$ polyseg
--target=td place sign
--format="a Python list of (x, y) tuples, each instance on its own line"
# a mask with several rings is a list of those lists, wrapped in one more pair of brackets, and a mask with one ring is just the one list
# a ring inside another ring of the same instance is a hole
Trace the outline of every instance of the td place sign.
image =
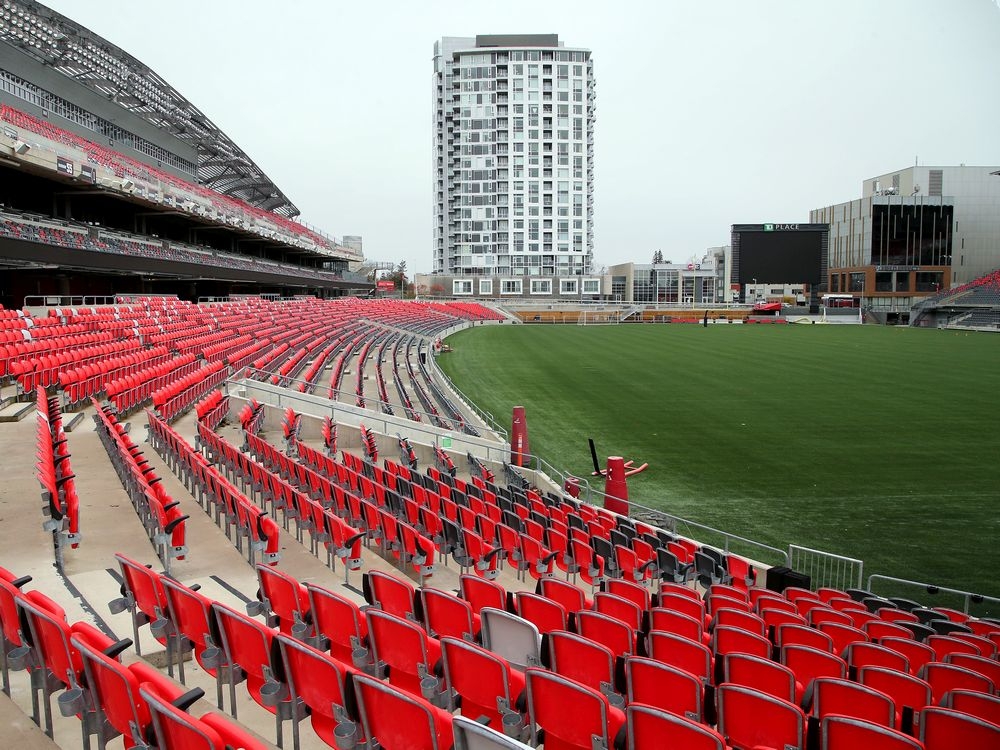
[(763, 226), (763, 232), (784, 231), (793, 231), (799, 229), (799, 224), (781, 224), (765, 223)]

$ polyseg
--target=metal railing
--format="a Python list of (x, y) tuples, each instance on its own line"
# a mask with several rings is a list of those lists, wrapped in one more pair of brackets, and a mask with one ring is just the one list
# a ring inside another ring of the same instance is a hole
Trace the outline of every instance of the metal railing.
[(971, 616), (1000, 618), (1000, 598), (980, 594), (933, 584), (877, 574), (868, 576), (867, 590), (880, 596), (902, 597), (916, 601), (926, 607), (945, 607), (959, 610)]
[(843, 590), (849, 588), (860, 588), (862, 584), (864, 562), (860, 560), (797, 545), (789, 544), (788, 553), (788, 566), (811, 577), (811, 588), (829, 587)]
[(470, 410), (483, 421), (486, 426), (504, 440), (509, 442), (509, 435), (507, 430), (497, 422), (492, 413), (482, 409), (478, 406), (456, 386), (452, 380), (437, 366), (435, 355), (428, 359), (429, 370), (440, 385), (449, 389), (462, 403), (466, 408)]

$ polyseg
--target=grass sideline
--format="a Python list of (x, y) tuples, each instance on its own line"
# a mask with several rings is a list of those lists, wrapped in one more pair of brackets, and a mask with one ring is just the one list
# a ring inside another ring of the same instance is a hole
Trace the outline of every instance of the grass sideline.
[(865, 560), (865, 576), (876, 573), (1000, 596), (1000, 524), (996, 507), (1000, 492), (1000, 418), (1000, 335), (873, 326), (758, 326), (718, 325), (520, 326), (480, 326), (448, 338), (453, 351), (440, 356), (437, 362), (463, 392), (509, 428), (512, 406), (525, 405), (531, 450), (554, 465), (586, 477), (592, 469), (586, 438), (596, 438), (600, 458), (613, 454), (651, 463), (648, 471), (630, 480), (630, 497), (637, 502), (783, 549), (793, 543)]

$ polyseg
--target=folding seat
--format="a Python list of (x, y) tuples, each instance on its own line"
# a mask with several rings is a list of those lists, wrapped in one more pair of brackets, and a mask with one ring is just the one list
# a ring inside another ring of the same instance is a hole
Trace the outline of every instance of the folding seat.
[(459, 595), (470, 604), (474, 614), (479, 615), (482, 608), (487, 607), (504, 610), (507, 604), (505, 591), (503, 587), (493, 581), (485, 580), (474, 575), (464, 574), (459, 576)]
[(517, 563), (519, 571), (527, 571), (533, 578), (538, 579), (551, 576), (554, 562), (557, 554), (545, 548), (539, 540), (522, 533), (519, 538), (519, 556)]
[(781, 658), (781, 663), (788, 667), (795, 675), (798, 682), (802, 684), (804, 690), (808, 690), (812, 681), (822, 677), (845, 679), (848, 671), (846, 662), (834, 654), (803, 645), (790, 644), (782, 647), (780, 652)]
[(451, 593), (428, 587), (424, 587), (419, 590), (419, 607), (427, 633), (435, 638), (442, 638), (446, 636), (469, 640), (474, 640), (479, 631), (479, 617), (474, 615), (468, 602)]
[(495, 579), (498, 573), (498, 568), (503, 550), (499, 547), (495, 548), (485, 542), (483, 537), (468, 528), (462, 528), (462, 534), (463, 546), (466, 559), (462, 562), (466, 563), (464, 567), (472, 570), (476, 575), (490, 580)]
[(754, 655), (765, 659), (771, 657), (771, 644), (767, 639), (760, 635), (736, 628), (725, 626), (718, 626), (712, 633), (710, 645), (716, 660), (716, 684), (722, 681), (723, 656), (733, 653), (741, 653)]
[(658, 710), (654, 707), (638, 704), (629, 704), (626, 710), (626, 750), (647, 750), (647, 748), (668, 747), (680, 750), (729, 750), (726, 740), (716, 731), (695, 721), (673, 712)]
[(797, 705), (743, 686), (724, 683), (717, 688), (718, 716), (718, 730), (734, 750), (751, 750), (757, 747), (782, 748), (786, 750), (805, 750), (805, 715)]
[(730, 653), (723, 658), (723, 682), (743, 685), (788, 701), (797, 702), (802, 698), (803, 685), (797, 681), (791, 669), (767, 658), (739, 653)]
[(875, 613), (880, 619), (886, 622), (919, 622), (919, 618), (910, 611), (896, 607), (883, 607)]
[(928, 707), (922, 712), (920, 728), (920, 739), (924, 744), (926, 750), (950, 750), (960, 748), (974, 748), (986, 750), (1000, 747), (1000, 725), (985, 720), (973, 715), (950, 709), (938, 707)]
[(832, 639), (833, 645), (833, 652), (837, 654), (843, 654), (844, 650), (852, 643), (862, 641), (868, 641), (867, 636), (862, 630), (849, 626), (831, 622), (824, 622), (815, 627), (821, 632), (825, 633)]
[(752, 589), (757, 581), (757, 571), (748, 560), (733, 554), (726, 555), (727, 575), (730, 584), (736, 588), (748, 591)]
[(523, 591), (514, 593), (513, 606), (515, 614), (533, 623), (543, 635), (555, 630), (566, 630), (568, 623), (568, 614), (564, 607), (559, 603), (540, 595)]
[[(44, 715), (44, 729), (50, 738), (54, 735), (51, 714), (51, 695), (58, 690), (72, 691), (85, 685), (82, 658), (71, 642), (72, 635), (81, 635), (98, 649), (114, 656), (130, 644), (126, 641), (116, 643), (88, 623), (80, 622), (71, 625), (66, 622), (63, 610), (44, 594), (32, 590), (16, 599), (24, 645), (15, 653), (6, 654), (9, 661), (26, 665), (32, 672), (31, 689), (34, 721), (40, 724), (36, 692), (41, 692)], [(84, 745), (90, 730), (86, 719), (82, 726)], [(83, 713), (84, 707), (78, 706), (69, 715)], [(84, 705), (91, 705), (88, 698), (84, 696)]]
[(854, 627), (854, 619), (847, 613), (839, 611), (825, 605), (815, 606), (804, 615), (808, 623), (812, 627), (818, 627), (824, 623), (832, 623), (839, 624), (850, 627)]
[(776, 609), (766, 606), (759, 608), (758, 613), (765, 624), (767, 637), (774, 642), (776, 641), (778, 628), (782, 626), (793, 625), (803, 627), (808, 627), (806, 619), (795, 613), (780, 609)]
[(767, 636), (767, 626), (763, 619), (752, 613), (729, 608), (719, 608), (714, 614), (710, 626), (710, 631), (720, 626), (733, 627), (765, 637)]
[[(998, 654), (998, 644), (988, 637), (971, 633), (955, 632), (948, 637), (950, 637), (976, 646), (979, 651), (979, 655), (985, 658), (996, 659)], [(968, 625), (974, 621), (968, 621)], [(1000, 635), (997, 639), (1000, 640)]]
[(213, 641), (214, 623), (214, 616), (211, 611), (212, 601), (194, 588), (188, 587), (173, 579), (163, 576), (162, 581), (169, 618), (174, 628), (178, 649), (178, 661), (180, 680), (184, 683), (184, 654), (189, 647), (197, 663), (211, 676), (217, 679), (217, 706), (222, 709), (222, 671), (225, 667), (221, 646)]
[[(329, 746), (337, 747), (337, 737), (351, 736), (357, 717), (349, 707), (354, 707), (351, 680), (358, 671), (329, 655), (285, 634), (278, 634), (276, 638), (282, 669), (282, 675), (288, 687), (291, 703), (296, 704), (299, 700), (308, 708), (312, 726), (317, 735)], [(299, 748), (299, 730), (297, 717), (293, 721), (293, 747)]]
[(861, 641), (849, 644), (841, 654), (848, 664), (850, 675), (856, 675), (858, 669), (864, 666), (879, 666), (897, 670), (905, 673), (909, 673), (909, 662), (905, 655), (883, 646), (868, 642)]
[(951, 652), (945, 656), (944, 662), (977, 672), (991, 680), (995, 686), (1000, 686), (1000, 662), (994, 658), (990, 658), (957, 652)]
[(748, 591), (749, 600), (755, 612), (759, 613), (763, 608), (767, 608), (784, 611), (790, 613), (798, 614), (798, 611), (794, 603), (786, 599), (776, 592), (765, 589), (754, 588)]
[(653, 631), (648, 634), (649, 658), (690, 673), (707, 684), (711, 682), (713, 672), (714, 658), (710, 649), (702, 643), (677, 635)]
[(108, 605), (113, 613), (129, 610), (133, 628), (133, 639), (137, 654), (142, 654), (139, 642), (139, 626), (150, 624), (151, 631), (158, 641), (167, 647), (168, 664), (172, 675), (174, 646), (173, 627), (167, 617), (166, 598), (162, 582), (162, 576), (149, 568), (117, 552), (114, 557), (118, 561), (122, 579), (121, 591), (123, 598), (115, 600)]
[(592, 547), (585, 541), (578, 538), (570, 538), (571, 553), (580, 578), (594, 589), (606, 578), (605, 559), (595, 553)]
[(971, 715), (994, 724), (1000, 725), (1000, 696), (993, 696), (980, 692), (957, 689), (945, 694), (941, 701), (941, 707), (950, 709)]
[(525, 681), (523, 673), (514, 668), (503, 658), (480, 646), (460, 639), (446, 637), (441, 640), (442, 669), (445, 691), (468, 718), (486, 717), (494, 728), (507, 730), (511, 724), (520, 727), (522, 719), (516, 708), (518, 700), (524, 691)]
[(370, 745), (396, 750), (449, 750), (453, 745), (452, 716), (448, 712), (435, 706), (423, 699), (399, 690), (366, 675), (360, 674), (353, 679), (357, 708), (364, 734)]
[(826, 602), (828, 607), (840, 612), (854, 612), (859, 611), (868, 612), (863, 604), (852, 599), (832, 598)]
[(821, 747), (825, 750), (918, 750), (925, 750), (923, 744), (911, 736), (886, 726), (847, 716), (829, 715), (824, 717), (820, 725)]
[(3, 691), (6, 695), (10, 696), (9, 668), (7, 658), (9, 652), (22, 646), (22, 636), (16, 602), (21, 595), (20, 588), (31, 581), (31, 576), (17, 577), (5, 568), (0, 568), (0, 667), (2, 667)]
[(652, 659), (640, 657), (628, 657), (624, 663), (625, 698), (628, 705), (639, 703), (686, 717), (700, 723), (704, 717), (704, 702), (705, 687), (702, 681), (688, 672)]
[(619, 619), (601, 613), (583, 610), (575, 614), (576, 630), (579, 634), (605, 645), (617, 656), (629, 655), (637, 652), (636, 630)]
[(556, 631), (543, 636), (542, 660), (552, 671), (603, 693), (615, 706), (622, 707), (624, 703), (623, 698), (615, 693), (615, 655), (607, 647), (585, 637), (565, 631)]
[(541, 636), (536, 626), (525, 619), (493, 607), (485, 607), (480, 611), (481, 623), (481, 638), (483, 646), (507, 661), (514, 667), (519, 669), (540, 665)]
[(371, 652), (377, 675), (382, 675), (387, 668), (390, 684), (415, 695), (421, 695), (421, 680), (431, 674), (440, 656), (440, 645), (438, 640), (430, 637), (417, 623), (370, 607), (365, 612), (368, 628)]
[(752, 613), (752, 607), (748, 601), (727, 596), (723, 594), (708, 594), (705, 599), (706, 607), (706, 611), (711, 618), (718, 609), (727, 608)]
[(931, 684), (933, 703), (939, 704), (944, 694), (951, 690), (959, 689), (982, 692), (990, 694), (994, 693), (996, 689), (995, 683), (990, 679), (982, 674), (960, 666), (939, 662), (928, 662), (921, 669), (917, 676)]
[(658, 598), (658, 607), (667, 609), (685, 614), (695, 619), (701, 620), (706, 631), (710, 621), (706, 611), (704, 602), (699, 598), (691, 598), (683, 595), (668, 593), (661, 593)]
[(593, 610), (619, 620), (634, 630), (638, 630), (642, 627), (644, 610), (632, 601), (605, 591), (595, 592)]
[(925, 663), (937, 660), (935, 652), (931, 647), (912, 638), (887, 637), (879, 639), (879, 645), (896, 651), (907, 658), (909, 665), (909, 672), (916, 675)]
[(292, 635), (301, 640), (307, 639), (312, 633), (308, 595), (305, 587), (290, 575), (269, 566), (259, 564), (255, 566), (259, 583), (258, 602), (252, 602), (247, 605), (248, 614), (255, 616), (265, 613), (270, 614), (269, 624), (277, 627), (283, 633)]
[(693, 562), (685, 562), (680, 559), (676, 551), (661, 546), (656, 548), (656, 566), (657, 574), (661, 580), (682, 585), (694, 580), (695, 572)]
[(413, 618), (414, 612), (415, 589), (411, 584), (390, 574), (375, 570), (364, 572), (363, 579), (363, 591), (366, 602), (375, 608), (402, 618)]
[(105, 654), (100, 647), (82, 633), (75, 633), (71, 638), (71, 646), (78, 651), (81, 658), (91, 705), (98, 715), (96, 726), (99, 742), (102, 748), (108, 740), (120, 735), (124, 736), (126, 748), (131, 746), (134, 733), (138, 731), (140, 738), (150, 730), (151, 720), (148, 707), (139, 692), (141, 683), (154, 683), (159, 693), (175, 701), (184, 691), (156, 669), (141, 661), (127, 666)]
[(933, 649), (936, 655), (936, 661), (945, 661), (948, 654), (955, 653), (978, 656), (982, 655), (981, 648), (976, 644), (950, 636), (936, 634), (927, 637), (925, 643)]
[(621, 571), (622, 579), (631, 582), (644, 582), (651, 579), (658, 572), (656, 568), (656, 559), (642, 558), (633, 548), (623, 545), (614, 545), (615, 562), (617, 569)]
[(536, 592), (562, 605), (568, 614), (583, 609), (588, 609), (593, 606), (593, 602), (587, 600), (583, 591), (574, 584), (554, 578), (539, 579), (536, 585)]
[(230, 697), (230, 712), (237, 719), (236, 683), (245, 681), (249, 695), (256, 703), (275, 716), (277, 744), (281, 745), (283, 722), (292, 716), (292, 704), (288, 696), (287, 686), (277, 680), (271, 658), (273, 641), (276, 631), (218, 602), (213, 602), (212, 610), (215, 616), (222, 648), (226, 657)]
[(821, 720), (825, 716), (834, 714), (854, 717), (895, 729), (896, 707), (892, 698), (888, 695), (880, 691), (849, 680), (822, 677), (814, 680), (806, 691), (802, 704), (811, 717)]
[[(610, 704), (606, 696), (599, 692), (560, 675), (537, 668), (529, 668), (526, 672), (526, 683), (529, 725), (529, 730), (536, 746), (543, 738), (545, 750), (592, 750), (596, 748), (610, 748), (625, 721), (624, 713)], [(569, 712), (567, 706), (573, 706)]]
[(879, 666), (866, 666), (859, 669), (858, 678), (859, 684), (881, 691), (893, 699), (896, 709), (895, 727), (913, 735), (913, 728), (920, 711), (926, 706), (931, 705), (932, 695), (930, 684), (910, 674)]
[(693, 640), (707, 644), (710, 642), (710, 634), (704, 631), (703, 622), (683, 613), (674, 610), (661, 608), (652, 608), (645, 616), (642, 631), (648, 633), (652, 631), (656, 631), (675, 634)]
[[(270, 743), (261, 742), (245, 728), (221, 715), (211, 712), (197, 718), (171, 703), (169, 697), (159, 695), (154, 683), (142, 683), (140, 687), (140, 695), (149, 708), (153, 730), (154, 747), (175, 750), (227, 750), (234, 747), (243, 750), (268, 750)], [(197, 688), (187, 696), (185, 702), (197, 700), (202, 691)]]

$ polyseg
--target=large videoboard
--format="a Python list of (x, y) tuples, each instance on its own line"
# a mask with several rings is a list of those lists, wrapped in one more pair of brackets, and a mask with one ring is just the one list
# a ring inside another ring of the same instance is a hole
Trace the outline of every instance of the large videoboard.
[(827, 268), (829, 228), (827, 224), (762, 224), (732, 225), (733, 266), (732, 281), (741, 285), (756, 283), (804, 283), (815, 287), (824, 281)]

